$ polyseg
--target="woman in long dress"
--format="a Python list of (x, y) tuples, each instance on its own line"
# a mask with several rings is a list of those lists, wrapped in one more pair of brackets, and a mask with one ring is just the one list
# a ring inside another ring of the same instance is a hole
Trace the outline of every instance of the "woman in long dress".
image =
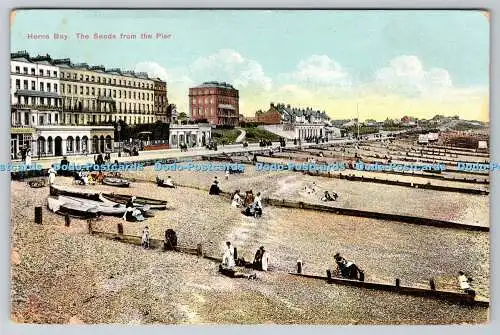
[(49, 176), (48, 177), (49, 185), (53, 185), (55, 182), (56, 171), (55, 170), (52, 165), (50, 169), (48, 171)]

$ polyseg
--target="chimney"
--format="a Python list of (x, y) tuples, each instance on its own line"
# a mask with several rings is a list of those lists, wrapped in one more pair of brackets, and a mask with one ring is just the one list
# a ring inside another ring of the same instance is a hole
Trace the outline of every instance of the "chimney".
[(274, 107), (274, 103), (272, 101), (270, 104), (270, 107)]

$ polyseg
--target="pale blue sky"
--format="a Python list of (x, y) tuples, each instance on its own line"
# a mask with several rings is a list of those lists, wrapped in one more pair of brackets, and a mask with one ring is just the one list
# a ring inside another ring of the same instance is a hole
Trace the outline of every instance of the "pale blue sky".
[[(276, 85), (269, 90), (277, 90), (279, 86), (287, 83), (282, 75), (297, 72), (298, 64), (313, 55), (325, 55), (341, 66), (353, 85), (372, 82), (380, 69), (389, 66), (391, 60), (401, 56), (416, 56), (425, 70), (436, 68), (447, 70), (455, 88), (487, 87), (489, 62), (489, 23), (484, 13), (476, 11), (343, 11), (292, 11), (236, 10), (214, 11), (186, 10), (173, 11), (145, 10), (18, 10), (12, 28), (11, 51), (26, 50), (32, 54), (47, 53), (54, 57), (69, 58), (73, 61), (129, 69), (134, 69), (138, 63), (149, 62), (157, 63), (169, 73), (175, 73), (177, 77), (187, 75), (195, 84), (201, 81), (222, 79), (226, 74), (220, 74), (221, 78), (204, 78), (188, 71), (196, 60), (213, 55), (223, 49), (229, 49), (239, 54), (246, 60), (258, 63), (266, 77)], [(163, 32), (172, 34), (173, 38), (169, 40), (103, 41), (77, 41), (73, 35), (78, 33)], [(56, 32), (69, 33), (69, 41), (47, 40), (34, 41), (26, 38), (27, 33), (53, 33)], [(237, 80), (232, 78), (224, 78), (228, 81)], [(212, 77), (217, 76), (212, 70)]]

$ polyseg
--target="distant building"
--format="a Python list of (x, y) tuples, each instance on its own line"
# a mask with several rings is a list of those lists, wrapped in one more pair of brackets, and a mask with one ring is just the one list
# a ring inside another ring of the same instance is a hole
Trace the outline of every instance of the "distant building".
[(189, 107), (192, 120), (207, 120), (210, 124), (217, 125), (226, 125), (237, 126), (239, 123), (239, 91), (229, 84), (224, 82), (210, 81), (189, 89)]
[(270, 108), (269, 110), (265, 112), (259, 111), (255, 113), (255, 116), (256, 122), (269, 125), (274, 124), (280, 124), (281, 122), (281, 115), (279, 111), (275, 108)]
[(286, 105), (282, 103), (275, 104), (270, 102), (270, 108), (265, 112), (258, 115), (256, 112), (256, 118), (261, 122), (268, 124), (290, 123), (294, 124), (299, 123), (314, 124), (329, 123), (330, 118), (328, 116), (325, 111), (314, 110), (310, 107), (304, 108), (300, 108), (292, 107), (290, 104)]

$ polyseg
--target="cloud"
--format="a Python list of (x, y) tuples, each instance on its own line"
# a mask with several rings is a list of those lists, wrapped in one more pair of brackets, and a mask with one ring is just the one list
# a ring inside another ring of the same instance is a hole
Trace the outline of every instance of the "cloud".
[(143, 62), (135, 64), (134, 71), (139, 72), (146, 72), (151, 78), (159, 78), (167, 82), (167, 94), (169, 102), (177, 105), (178, 112), (188, 112), (188, 88), (194, 86), (194, 81), (188, 76), (182, 73), (186, 72), (181, 69), (176, 69), (168, 70), (157, 62)]
[(262, 67), (258, 62), (246, 58), (236, 51), (229, 49), (222, 49), (217, 52), (208, 56), (199, 58), (190, 65), (190, 72), (194, 78), (199, 78), (200, 81), (223, 81), (231, 83), (239, 89), (243, 89), (248, 88), (269, 91), (272, 87), (272, 79), (266, 76)]
[(284, 75), (285, 80), (289, 80), (294, 83), (298, 83), (310, 87), (325, 87), (329, 88), (336, 87), (348, 87), (352, 84), (351, 77), (348, 72), (344, 70), (340, 64), (326, 55), (312, 55), (304, 60), (300, 60), (295, 71), (289, 74)]
[(404, 55), (395, 58), (390, 61), (389, 66), (379, 69), (375, 74), (374, 86), (376, 91), (383, 94), (399, 94), (410, 97), (417, 97), (431, 93), (431, 94), (453, 87), (451, 76), (447, 70), (439, 68), (433, 68), (426, 70), (418, 57)]

